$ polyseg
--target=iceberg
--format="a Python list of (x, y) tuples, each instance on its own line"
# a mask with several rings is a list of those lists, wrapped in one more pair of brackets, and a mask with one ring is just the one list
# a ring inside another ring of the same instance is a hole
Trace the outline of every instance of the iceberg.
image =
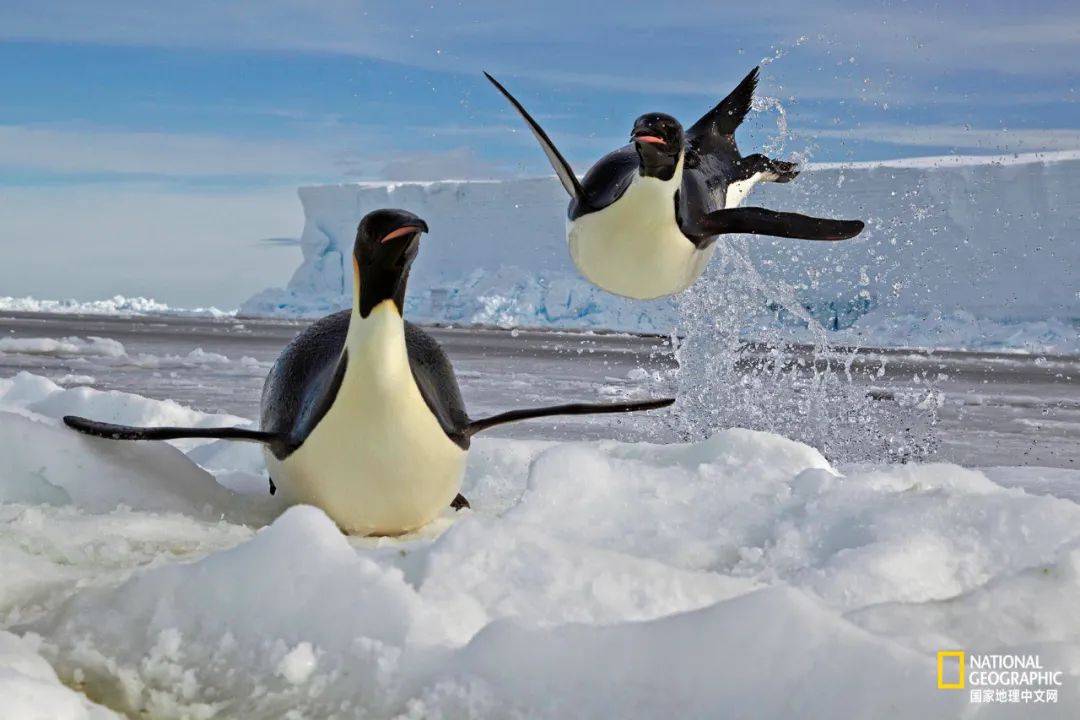
[[(747, 203), (812, 214), (866, 219), (868, 228), (858, 239), (841, 243), (819, 243), (771, 238), (726, 236), (719, 241), (743, 253), (763, 277), (790, 290), (799, 308), (845, 343), (1080, 351), (1080, 201), (1080, 151), (986, 157), (949, 156), (869, 163), (809, 164), (796, 182), (782, 186), (758, 185)], [(565, 246), (565, 195), (555, 177), (499, 181), (369, 182), (299, 188), (306, 221), (301, 241), (303, 261), (286, 287), (263, 291), (242, 305), (240, 315), (318, 316), (347, 305), (351, 288), (348, 262), (359, 217), (378, 207), (404, 207), (424, 217), (433, 229), (415, 266), (406, 309), (421, 322), (609, 330), (668, 334), (679, 324), (676, 300), (631, 301), (595, 288), (577, 275)], [(752, 300), (767, 321), (796, 330), (807, 321), (791, 317), (790, 301), (761, 292)], [(725, 266), (715, 261), (695, 288), (725, 283)]]

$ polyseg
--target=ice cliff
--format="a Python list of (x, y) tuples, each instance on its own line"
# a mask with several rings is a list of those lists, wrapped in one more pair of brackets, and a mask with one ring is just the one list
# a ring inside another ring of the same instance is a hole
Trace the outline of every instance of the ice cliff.
[[(778, 209), (867, 220), (867, 230), (855, 241), (832, 243), (727, 236), (719, 241), (741, 247), (762, 276), (787, 288), (829, 330), (884, 344), (943, 344), (955, 346), (1073, 348), (1080, 320), (1080, 151), (1009, 156), (923, 158), (872, 163), (810, 165), (792, 185), (760, 185), (746, 202)], [(303, 261), (286, 288), (263, 291), (240, 308), (243, 314), (318, 315), (347, 305), (351, 283), (346, 274), (357, 222), (367, 211), (386, 206), (407, 208), (425, 218), (431, 227), (413, 272), (406, 309), (412, 318), (431, 322), (588, 328), (668, 333), (678, 322), (675, 301), (632, 302), (606, 293), (582, 280), (571, 264), (564, 239), (566, 197), (554, 177), (500, 181), (443, 181), (423, 183), (361, 183), (300, 188), (306, 221), (302, 238)], [(778, 323), (799, 324), (781, 299), (765, 292), (750, 301)], [(700, 283), (724, 283), (724, 269), (715, 262)]]

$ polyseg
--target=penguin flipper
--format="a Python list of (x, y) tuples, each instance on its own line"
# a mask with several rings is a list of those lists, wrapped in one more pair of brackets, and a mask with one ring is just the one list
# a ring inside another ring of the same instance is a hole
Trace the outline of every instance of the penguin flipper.
[(508, 92), (504, 86), (488, 73), (484, 72), (485, 76), (510, 103), (525, 121), (543, 150), (565, 189), (572, 199), (576, 200), (580, 203), (586, 200), (585, 192), (572, 168), (559, 151), (542, 128), (516, 99)]
[(223, 428), (140, 427), (100, 422), (77, 416), (63, 416), (65, 425), (85, 434), (108, 439), (123, 440), (167, 440), (183, 438), (198, 438), (221, 439), (254, 442), (266, 444), (276, 443), (282, 439), (278, 434), (235, 427)]
[(861, 220), (842, 220), (818, 218), (796, 213), (774, 211), (759, 207), (741, 207), (720, 210), (707, 214), (694, 225), (682, 228), (684, 234), (700, 248), (708, 247), (717, 235), (736, 233), (752, 234), (820, 241), (836, 241), (849, 239), (859, 234), (865, 226)]
[(702, 139), (711, 135), (728, 136), (733, 135), (738, 126), (742, 123), (752, 104), (753, 95), (757, 85), (759, 74), (759, 67), (754, 67), (732, 92), (687, 130), (687, 137), (693, 141)]
[(608, 403), (600, 404), (578, 403), (510, 411), (489, 417), (471, 421), (464, 430), (465, 437), (469, 437), (495, 426), (529, 419), (560, 415), (577, 415), (618, 413), (651, 410), (669, 406), (675, 402), (674, 397), (655, 400), (620, 403)]

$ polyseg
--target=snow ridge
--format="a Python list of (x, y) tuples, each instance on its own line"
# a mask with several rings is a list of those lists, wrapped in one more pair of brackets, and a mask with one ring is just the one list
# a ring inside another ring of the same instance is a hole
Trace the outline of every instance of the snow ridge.
[[(61, 426), (57, 416), (73, 412), (129, 422), (216, 423), (233, 420), (134, 395), (62, 388), (34, 374), (0, 380), (0, 524), (4, 582), (0, 590), (0, 688), (6, 709), (49, 710), (49, 717), (105, 719), (115, 715), (65, 686), (77, 687), (118, 713), (156, 717), (610, 717), (711, 716), (721, 707), (733, 716), (763, 718), (959, 717), (968, 713), (968, 693), (937, 690), (934, 653), (941, 648), (1037, 653), (1045, 666), (1065, 674), (1059, 703), (1040, 707), (1039, 717), (1077, 717), (1080, 627), (1074, 601), (1080, 590), (1080, 505), (1073, 501), (1080, 471), (998, 468), (985, 472), (945, 464), (833, 466), (812, 447), (768, 433), (734, 429), (688, 444), (562, 443), (482, 439), (473, 446), (464, 488), (474, 510), (446, 516), (414, 535), (393, 539), (349, 539), (316, 507), (285, 507), (267, 495), (257, 447), (210, 442), (184, 451), (165, 443), (114, 443), (78, 435)], [(250, 472), (249, 490), (228, 490), (214, 479)]]

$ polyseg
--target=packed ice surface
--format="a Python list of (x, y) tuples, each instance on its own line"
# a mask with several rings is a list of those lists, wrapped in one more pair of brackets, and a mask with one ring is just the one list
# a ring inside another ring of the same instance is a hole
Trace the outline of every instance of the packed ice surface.
[[(776, 435), (733, 428), (693, 444), (558, 443), (479, 438), (473, 446), (463, 490), (474, 510), (446, 515), (416, 534), (396, 539), (345, 538), (322, 512), (312, 507), (285, 508), (268, 495), (257, 447), (222, 443), (119, 443), (80, 436), (60, 425), (58, 415), (76, 413), (126, 423), (216, 425), (239, 421), (137, 396), (58, 386), (39, 376), (23, 374), (0, 381), (0, 455), (0, 696), (57, 709), (53, 717), (110, 717), (90, 700), (122, 713), (158, 718), (549, 717), (748, 717), (761, 718), (1006, 717), (1072, 718), (1080, 712), (1080, 506), (1074, 501), (1080, 472), (1023, 468), (967, 469), (950, 465), (830, 465), (817, 450)], [(1065, 673), (1058, 703), (1037, 708), (970, 704), (967, 692), (937, 690), (936, 650), (1037, 653), (1045, 666)]]
[[(1080, 224), (1080, 153), (1070, 151), (999, 157), (944, 157), (842, 165), (810, 165), (793, 184), (758, 186), (746, 203), (823, 216), (863, 218), (869, 227), (858, 240), (840, 243), (819, 243), (771, 238), (721, 238), (721, 243), (746, 256), (765, 281), (746, 300), (745, 333), (752, 337), (763, 324), (787, 326), (791, 336), (805, 339), (803, 310), (841, 343), (1080, 352), (1080, 246), (1076, 229)], [(348, 304), (350, 256), (359, 217), (378, 207), (399, 206), (420, 214), (432, 228), (414, 268), (406, 309), (414, 319), (438, 322), (606, 329), (668, 333), (680, 322), (673, 300), (629, 301), (593, 287), (575, 272), (565, 246), (565, 194), (554, 177), (496, 182), (367, 183), (300, 188), (306, 221), (302, 239), (303, 262), (285, 289), (263, 291), (240, 308), (246, 314), (320, 315)], [(729, 281), (732, 268), (715, 261), (691, 293)], [(774, 291), (778, 287), (791, 288), (791, 296)]]

